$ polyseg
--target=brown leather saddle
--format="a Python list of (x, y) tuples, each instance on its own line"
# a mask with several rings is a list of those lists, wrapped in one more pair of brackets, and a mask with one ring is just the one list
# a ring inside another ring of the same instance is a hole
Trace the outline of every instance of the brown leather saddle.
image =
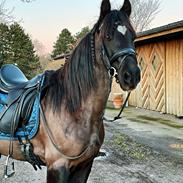
[(27, 123), (26, 122), (29, 120), (32, 110), (33, 106), (36, 96), (40, 94), (41, 83), (42, 83), (43, 78), (43, 74), (39, 75), (34, 78), (30, 80), (28, 80), (20, 69), (16, 66), (12, 64), (6, 64), (8, 65), (3, 65), (0, 70), (0, 92), (8, 95), (6, 101), (2, 104), (3, 106), (0, 113), (0, 131), (4, 133), (11, 134), (15, 133), (17, 127)]

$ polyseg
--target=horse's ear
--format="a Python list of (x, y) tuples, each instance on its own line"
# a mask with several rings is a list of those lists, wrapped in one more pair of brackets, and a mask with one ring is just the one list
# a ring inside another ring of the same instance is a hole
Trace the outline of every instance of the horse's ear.
[(129, 0), (124, 0), (124, 3), (120, 11), (123, 11), (128, 15), (126, 16), (130, 17), (132, 8), (131, 9), (131, 4)]
[(101, 8), (99, 22), (102, 22), (104, 18), (111, 10), (111, 5), (109, 0), (103, 0), (101, 4)]

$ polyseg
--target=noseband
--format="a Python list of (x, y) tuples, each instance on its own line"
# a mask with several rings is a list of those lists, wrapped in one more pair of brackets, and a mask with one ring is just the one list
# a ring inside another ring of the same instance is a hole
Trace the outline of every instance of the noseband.
[[(122, 66), (125, 60), (128, 56), (136, 56), (136, 53), (134, 49), (130, 48), (125, 48), (118, 51), (110, 57), (109, 56), (109, 55), (106, 48), (105, 47), (105, 46), (102, 42), (101, 53), (102, 59), (106, 68), (112, 77), (116, 74), (117, 74), (116, 72), (116, 68), (113, 67), (113, 65), (115, 62), (119, 62), (119, 65), (118, 70)], [(118, 58), (120, 58), (121, 57), (120, 61)], [(111, 71), (112, 69), (112, 73)]]
[(111, 64), (111, 65), (116, 61), (118, 61), (116, 60), (120, 57), (122, 57), (122, 61), (121, 59), (120, 64), (122, 64), (126, 57), (133, 55), (135, 56), (136, 54), (135, 50), (131, 48), (125, 48), (117, 52), (109, 59)]

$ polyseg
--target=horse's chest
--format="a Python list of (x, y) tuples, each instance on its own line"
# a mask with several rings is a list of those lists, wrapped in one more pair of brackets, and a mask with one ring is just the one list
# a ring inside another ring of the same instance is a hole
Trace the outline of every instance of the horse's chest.
[(90, 135), (88, 143), (89, 151), (89, 156), (92, 157), (90, 156), (95, 156), (97, 155), (100, 148), (103, 142), (104, 138), (104, 132), (103, 123), (100, 127), (100, 128), (97, 127), (93, 128), (93, 130), (91, 134)]
[(71, 123), (68, 125), (66, 127), (64, 131), (66, 139), (65, 140), (66, 149), (70, 149), (70, 153), (68, 154), (81, 154), (85, 151), (84, 159), (89, 159), (97, 155), (100, 148), (103, 142), (104, 136), (104, 132), (102, 120), (86, 120), (86, 119), (76, 123)]

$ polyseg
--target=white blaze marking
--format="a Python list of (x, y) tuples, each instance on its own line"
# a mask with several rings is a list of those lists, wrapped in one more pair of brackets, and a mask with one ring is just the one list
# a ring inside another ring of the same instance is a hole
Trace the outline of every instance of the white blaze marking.
[(124, 35), (125, 35), (127, 30), (126, 26), (121, 26), (120, 24), (117, 28), (118, 31)]

